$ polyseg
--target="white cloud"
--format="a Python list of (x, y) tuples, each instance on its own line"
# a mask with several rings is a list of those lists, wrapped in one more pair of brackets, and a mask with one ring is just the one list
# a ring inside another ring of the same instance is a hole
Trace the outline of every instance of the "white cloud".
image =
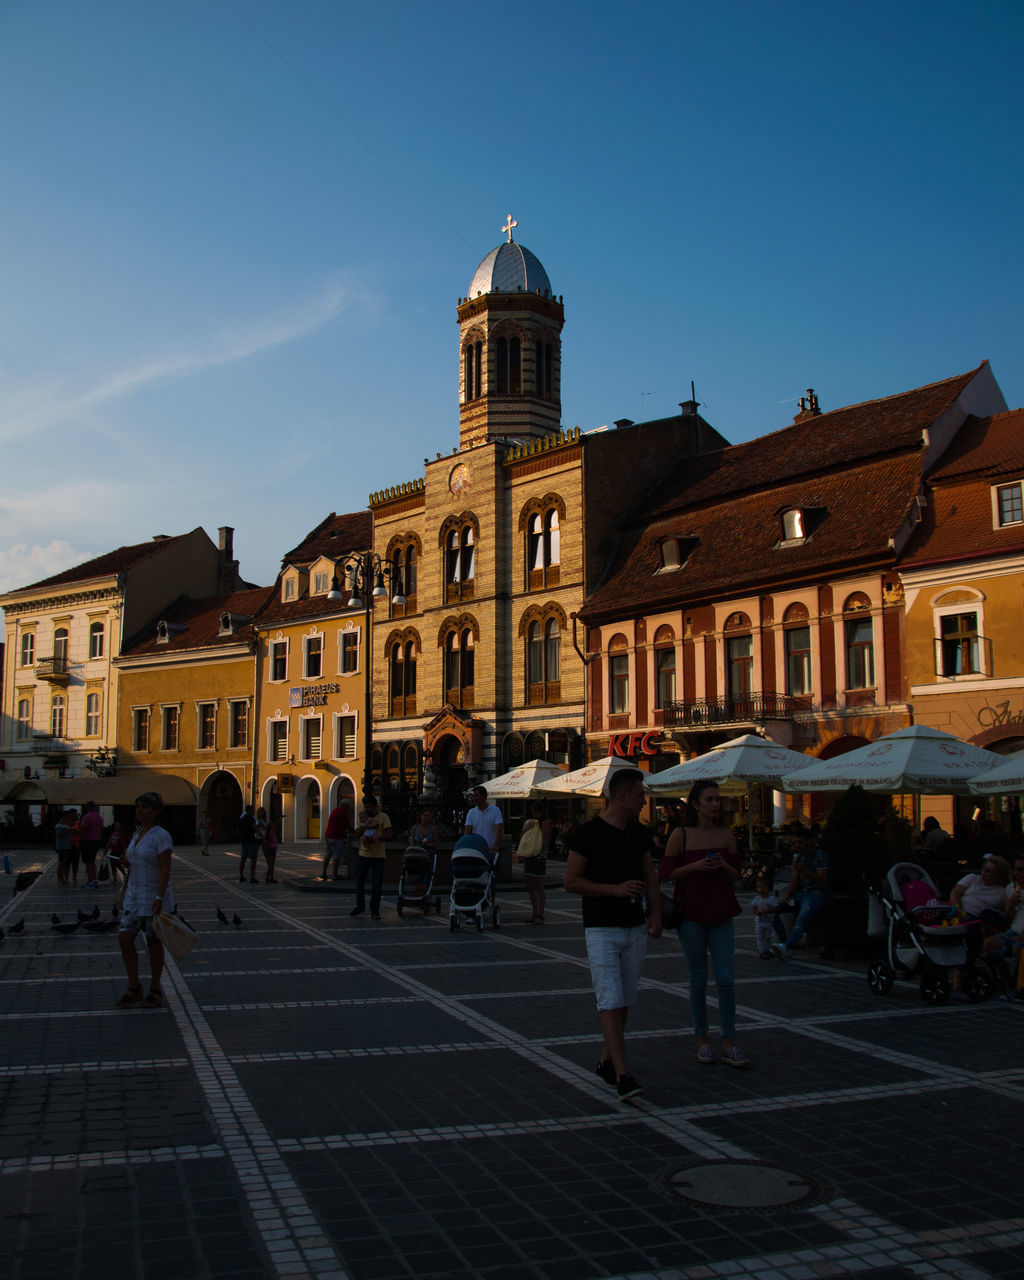
[(55, 539), (46, 545), (18, 543), (0, 551), (0, 592), (5, 592), (19, 588), (61, 572), (91, 558), (96, 552), (78, 550), (70, 542)]
[(0, 439), (9, 440), (32, 431), (65, 423), (94, 406), (117, 400), (145, 387), (164, 380), (185, 378), (205, 370), (233, 363), (304, 337), (333, 320), (361, 295), (338, 279), (328, 280), (318, 297), (296, 304), (285, 313), (248, 326), (211, 335), (204, 347), (165, 354), (101, 377), (94, 385), (77, 391), (52, 387), (34, 394), (23, 388), (8, 394), (8, 404), (20, 399), (22, 406), (0, 419)]

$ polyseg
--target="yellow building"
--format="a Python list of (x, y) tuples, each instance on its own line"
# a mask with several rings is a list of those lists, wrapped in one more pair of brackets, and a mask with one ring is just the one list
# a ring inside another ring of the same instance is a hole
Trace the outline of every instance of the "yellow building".
[(337, 599), (337, 588), (345, 583), (345, 566), (354, 554), (369, 550), (372, 536), (369, 511), (338, 516), (331, 514), (283, 559), (280, 575), (257, 621), (256, 711), (253, 744), (256, 803), (278, 820), (284, 842), (319, 841), (328, 813), (343, 799), (354, 805), (361, 792), (367, 730), (364, 714), (368, 670), (365, 643), (365, 611), (349, 607), (347, 590)]
[[(906, 659), (914, 718), (1004, 755), (1024, 748), (1024, 457), (1024, 409), (970, 420), (941, 465), (930, 474), (919, 534), (899, 568), (906, 599)], [(948, 831), (957, 820), (966, 826), (975, 807), (1001, 802), (933, 798), (922, 800), (922, 814), (934, 814)], [(1001, 801), (1003, 813), (1018, 813), (1016, 801)]]
[(668, 458), (683, 459), (725, 443), (687, 401), (678, 417), (586, 433), (559, 427), (563, 299), (554, 295), (545, 268), (510, 236), (480, 263), (459, 310), (460, 427), (458, 448), (425, 460), (423, 476), (370, 495), (376, 553), (392, 568), (391, 585), (401, 582), (405, 601), (396, 605), (392, 588), (374, 610), (374, 779), (380, 781), (391, 818), (409, 819), (420, 795), (444, 812), (463, 812), (466, 787), (537, 756), (574, 766), (583, 762), (585, 668), (573, 621), (589, 584), (598, 580), (616, 540), (618, 515), (658, 482)]
[(271, 588), (255, 588), (199, 600), (184, 600), (171, 607), (154, 624), (130, 643), (115, 661), (120, 687), (117, 735), (119, 776), (132, 778), (135, 792), (164, 785), (154, 778), (178, 777), (189, 785), (191, 803), (170, 802), (163, 821), (179, 840), (195, 840), (199, 818), (206, 813), (217, 840), (235, 839), (238, 816), (253, 796), (254, 709), (256, 673), (254, 620), (271, 593)]
[(117, 773), (119, 671), (114, 661), (125, 641), (156, 621), (178, 597), (208, 596), (237, 586), (237, 563), (232, 558), (232, 529), (221, 528), (219, 549), (200, 527), (177, 537), (158, 536), (144, 543), (123, 547), (49, 578), (0, 597), (7, 621), (0, 749), (5, 762), (6, 800), (39, 805), (48, 801), (114, 803)]

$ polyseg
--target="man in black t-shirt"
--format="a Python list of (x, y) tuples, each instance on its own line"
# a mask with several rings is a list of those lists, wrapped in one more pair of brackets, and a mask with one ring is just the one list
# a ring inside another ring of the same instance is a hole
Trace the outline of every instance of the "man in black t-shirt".
[(608, 804), (603, 814), (573, 831), (567, 839), (568, 853), (564, 882), (566, 891), (581, 894), (586, 943), (603, 1036), (603, 1053), (595, 1071), (605, 1083), (616, 1085), (620, 1099), (626, 1100), (643, 1092), (626, 1066), (624, 1032), (629, 1007), (633, 1006), (646, 952), (646, 936), (659, 937), (661, 930), (659, 887), (651, 857), (652, 834), (636, 820), (644, 802), (644, 773), (626, 768), (612, 775), (608, 787)]

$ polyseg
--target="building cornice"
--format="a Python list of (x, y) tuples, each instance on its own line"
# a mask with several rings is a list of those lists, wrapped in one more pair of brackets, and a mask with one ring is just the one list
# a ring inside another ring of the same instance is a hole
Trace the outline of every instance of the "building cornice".
[(118, 583), (112, 583), (108, 586), (89, 589), (82, 589), (44, 596), (24, 593), (14, 593), (0, 598), (0, 605), (7, 616), (14, 617), (32, 612), (51, 613), (59, 609), (67, 609), (108, 601), (120, 602), (123, 594)]

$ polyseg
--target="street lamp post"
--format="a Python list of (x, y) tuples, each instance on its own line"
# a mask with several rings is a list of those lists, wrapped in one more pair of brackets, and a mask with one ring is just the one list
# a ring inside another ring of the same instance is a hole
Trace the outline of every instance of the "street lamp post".
[[(372, 692), (372, 632), (374, 601), (389, 596), (385, 581), (391, 579), (394, 591), (390, 601), (397, 606), (404, 606), (406, 602), (400, 571), (371, 549), (348, 556), (341, 564), (349, 596), (349, 608), (362, 608), (365, 616), (363, 650), (364, 672), (363, 751), (363, 799), (373, 794), (373, 784), (371, 762), (373, 719)], [(327, 599), (337, 601), (344, 599), (336, 572), (333, 577)]]

